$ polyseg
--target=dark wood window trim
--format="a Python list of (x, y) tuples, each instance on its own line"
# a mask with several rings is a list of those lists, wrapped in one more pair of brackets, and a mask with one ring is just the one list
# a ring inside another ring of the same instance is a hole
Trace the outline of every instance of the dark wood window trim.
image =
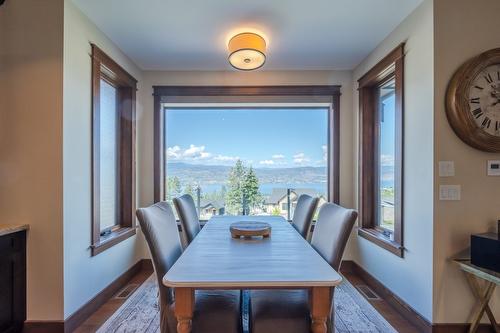
[[(135, 112), (137, 80), (133, 77), (95, 45), (91, 43), (92, 51), (92, 170), (92, 238), (91, 251), (93, 256), (136, 234), (135, 209)], [(118, 209), (117, 224), (104, 234), (100, 227), (100, 154), (100, 139), (99, 135), (100, 125), (100, 85), (101, 79), (105, 81), (117, 89), (117, 104), (119, 127), (117, 140), (119, 145), (118, 160)]]
[[(376, 244), (400, 257), (404, 257), (403, 236), (403, 116), (403, 97), (404, 89), (403, 85), (404, 65), (404, 44), (401, 44), (391, 52), (358, 80), (360, 120), (359, 157), (359, 190), (360, 214), (358, 235)], [(387, 236), (383, 229), (377, 227), (377, 207), (378, 187), (377, 183), (378, 163), (378, 147), (379, 133), (377, 124), (378, 114), (376, 103), (376, 91), (380, 86), (393, 78), (395, 79), (395, 106), (396, 116), (395, 121), (396, 125), (395, 168), (395, 196), (394, 209), (395, 221), (393, 239)]]
[(336, 85), (327, 86), (317, 85), (311, 86), (153, 86), (154, 106), (154, 198), (155, 202), (161, 201), (164, 196), (165, 163), (164, 144), (164, 115), (162, 104), (168, 102), (172, 96), (191, 96), (195, 97), (212, 96), (220, 96), (222, 97), (231, 96), (332, 96), (332, 101), (328, 118), (328, 166), (328, 191), (329, 201), (339, 203), (339, 180), (340, 136), (339, 132), (340, 128), (340, 86)]

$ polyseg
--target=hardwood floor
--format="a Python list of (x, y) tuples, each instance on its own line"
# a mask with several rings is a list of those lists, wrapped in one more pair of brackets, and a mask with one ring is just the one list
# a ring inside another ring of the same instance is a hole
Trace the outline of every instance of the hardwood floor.
[[(400, 333), (419, 333), (419, 331), (416, 327), (403, 317), (387, 302), (382, 298), (379, 300), (373, 300), (367, 299), (370, 304), (396, 329)], [(356, 286), (359, 285), (366, 285), (367, 283), (359, 276), (354, 273), (346, 272), (342, 272), (342, 273), (352, 285)]]
[[(126, 301), (126, 299), (114, 297), (110, 299), (103, 305), (94, 313), (81, 325), (75, 330), (75, 333), (91, 333), (96, 332), (99, 327)], [(135, 284), (140, 285), (153, 273), (150, 269), (146, 269), (141, 271), (137, 274), (130, 280), (129, 284)]]
[[(96, 332), (99, 327), (125, 302), (125, 299), (118, 299), (113, 297), (88, 318), (74, 333), (91, 333)], [(400, 333), (419, 333), (416, 327), (405, 319), (391, 306), (384, 299), (372, 301), (368, 300), (373, 307)], [(141, 284), (153, 273), (149, 271), (142, 271), (132, 278), (129, 284)], [(353, 273), (345, 272), (343, 274), (354, 286), (359, 285), (366, 285), (366, 282), (360, 277)]]

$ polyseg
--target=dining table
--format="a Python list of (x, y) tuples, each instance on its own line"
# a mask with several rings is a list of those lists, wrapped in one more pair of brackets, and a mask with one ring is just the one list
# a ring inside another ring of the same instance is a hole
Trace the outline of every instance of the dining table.
[[(327, 321), (333, 306), (333, 288), (341, 283), (342, 278), (296, 230), (287, 220), (280, 216), (213, 216), (206, 224), (163, 278), (163, 284), (174, 289), (175, 297), (175, 306), (174, 311), (177, 321), (177, 333), (190, 333), (193, 314), (195, 290), (212, 289), (216, 290), (231, 289), (247, 290), (254, 289), (308, 289), (311, 318), (311, 333), (327, 333)], [(230, 228), (231, 224), (244, 221), (267, 222), (271, 227), (270, 237), (240, 238), (231, 237)]]

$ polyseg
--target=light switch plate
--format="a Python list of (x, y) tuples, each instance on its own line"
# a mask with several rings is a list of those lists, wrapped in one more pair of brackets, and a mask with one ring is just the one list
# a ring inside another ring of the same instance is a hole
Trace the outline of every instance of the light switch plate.
[(488, 166), (487, 175), (490, 176), (500, 176), (500, 161), (498, 160), (489, 160), (488, 162)]
[(459, 185), (440, 185), (439, 188), (439, 199), (445, 201), (457, 201), (461, 200), (461, 186)]
[(454, 161), (439, 161), (439, 176), (442, 177), (451, 177), (455, 176), (455, 170)]

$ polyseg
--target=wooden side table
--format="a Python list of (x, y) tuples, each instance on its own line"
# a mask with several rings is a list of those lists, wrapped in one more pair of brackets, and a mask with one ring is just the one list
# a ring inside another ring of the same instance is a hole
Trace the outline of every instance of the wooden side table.
[[(485, 312), (492, 325), (495, 332), (500, 333), (500, 329), (492, 312), (489, 306), (489, 302), (492, 296), (496, 286), (500, 284), (500, 274), (493, 271), (481, 268), (472, 264), (471, 263), (470, 259), (457, 258), (457, 259), (452, 260), (457, 264), (464, 273), (471, 289), (477, 300), (477, 306), (473, 313), (469, 333), (477, 332), (476, 331)], [(482, 279), (486, 284), (483, 286), (478, 282)]]

